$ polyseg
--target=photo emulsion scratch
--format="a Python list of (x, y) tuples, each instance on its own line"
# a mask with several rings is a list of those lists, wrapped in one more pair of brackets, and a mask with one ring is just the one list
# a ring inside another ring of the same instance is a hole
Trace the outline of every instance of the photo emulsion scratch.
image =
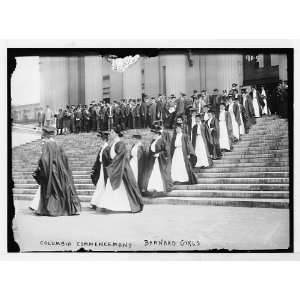
[(8, 150), (10, 154), (8, 176), (8, 251), (35, 252), (86, 251), (111, 252), (293, 252), (293, 179), (293, 49), (216, 49), (185, 48), (79, 49), (34, 49), (10, 48), (8, 52), (8, 104), (10, 117)]

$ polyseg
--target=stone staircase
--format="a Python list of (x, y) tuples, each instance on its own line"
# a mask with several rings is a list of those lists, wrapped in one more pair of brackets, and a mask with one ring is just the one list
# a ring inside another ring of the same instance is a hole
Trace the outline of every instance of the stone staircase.
[[(194, 185), (178, 185), (165, 197), (143, 199), (146, 204), (228, 205), (234, 206), (289, 208), (289, 166), (288, 125), (287, 120), (273, 117), (258, 119), (256, 125), (252, 127), (249, 134), (244, 136), (234, 147), (233, 151), (225, 153), (221, 160), (214, 161), (214, 167), (207, 169), (201, 169), (197, 174), (198, 183)], [(90, 171), (100, 147), (100, 139), (93, 133), (76, 135), (56, 136), (57, 142), (63, 146), (68, 156), (78, 194), (82, 202), (89, 202), (94, 191), (94, 187), (90, 178)], [(12, 153), (14, 189), (14, 200), (31, 200), (38, 187), (31, 175), (37, 164), (41, 151), (41, 141), (36, 141), (14, 148)], [(124, 136), (130, 146), (132, 132)], [(142, 137), (147, 139), (146, 132)], [(152, 138), (148, 136), (148, 142)]]

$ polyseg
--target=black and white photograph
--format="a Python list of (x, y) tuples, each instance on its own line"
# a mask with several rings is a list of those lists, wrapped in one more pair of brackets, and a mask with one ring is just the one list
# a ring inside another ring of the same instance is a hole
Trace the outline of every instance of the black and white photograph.
[(8, 163), (8, 252), (134, 252), (149, 253), (153, 252), (184, 253), (209, 252), (216, 253), (243, 252), (278, 253), (293, 252), (293, 154), (294, 48), (183, 48), (180, 44), (175, 48), (102, 48), (7, 48)]

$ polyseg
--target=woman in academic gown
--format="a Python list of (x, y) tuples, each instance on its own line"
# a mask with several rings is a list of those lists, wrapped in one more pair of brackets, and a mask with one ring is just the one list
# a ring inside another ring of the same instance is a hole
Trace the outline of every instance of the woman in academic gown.
[(110, 135), (112, 140), (112, 144), (110, 148), (110, 159), (112, 160), (110, 164), (107, 168), (108, 179), (102, 201), (99, 207), (110, 211), (125, 212), (130, 212), (134, 213), (142, 211), (143, 207), (141, 195), (131, 167), (129, 161), (126, 145), (120, 138), (122, 134), (118, 128), (112, 130)]
[(43, 128), (43, 133), (44, 143), (41, 157), (38, 163), (38, 167), (32, 175), (40, 186), (39, 193), (35, 198), (33, 203), (29, 206), (39, 215), (48, 216), (58, 216), (79, 215), (81, 208), (80, 202), (74, 184), (71, 170), (70, 170), (67, 157), (62, 147), (58, 145), (51, 136), (54, 135), (55, 129), (51, 127)]
[(149, 150), (147, 171), (148, 175), (148, 181), (146, 187), (147, 192), (169, 192), (172, 188), (172, 182), (170, 168), (170, 159), (171, 161), (169, 144), (167, 140), (169, 136), (163, 132), (163, 137), (162, 135), (163, 130), (160, 126), (154, 125), (151, 130), (155, 135), (155, 136), (150, 145)]
[(102, 201), (103, 195), (104, 194), (108, 176), (106, 168), (108, 167), (111, 162), (110, 155), (110, 148), (108, 143), (109, 133), (104, 131), (97, 134), (100, 136), (103, 142), (96, 159), (91, 172), (91, 178), (93, 183), (96, 187), (90, 204), (91, 208), (99, 207)]
[(220, 148), (219, 139), (220, 135), (219, 122), (217, 118), (215, 117), (215, 113), (213, 110), (209, 110), (208, 113), (208, 119), (205, 123), (206, 127), (206, 131), (205, 132), (209, 150), (211, 157), (213, 160), (217, 160), (221, 158), (222, 154)]
[(210, 160), (205, 134), (205, 125), (201, 123), (200, 113), (195, 118), (195, 124), (192, 129), (192, 144), (195, 151), (195, 153), (197, 157), (197, 162), (195, 166), (197, 168), (204, 168), (209, 167), (212, 163), (211, 158)]
[(232, 131), (232, 123), (231, 116), (229, 112), (225, 110), (225, 103), (221, 103), (220, 106), (219, 117), (219, 142), (221, 151), (231, 151), (233, 138)]
[(132, 147), (130, 153), (130, 165), (132, 169), (135, 179), (137, 182), (140, 190), (142, 191), (143, 188), (142, 185), (144, 162), (144, 158), (145, 158), (143, 145), (141, 141), (141, 135), (136, 134), (138, 135), (133, 135), (132, 138), (135, 139), (135, 143)]
[(254, 125), (256, 122), (254, 115), (255, 115), (254, 110), (252, 99), (250, 95), (246, 93), (246, 91), (244, 88), (242, 91), (242, 104), (245, 109), (245, 120), (244, 124), (245, 128), (245, 131), (247, 134), (252, 125)]
[(254, 86), (252, 89), (250, 93), (249, 94), (252, 100), (254, 111), (254, 117), (256, 118), (260, 118), (262, 114), (262, 107), (264, 106), (264, 102), (263, 102), (259, 93)]
[(192, 145), (188, 136), (182, 132), (182, 123), (176, 123), (176, 132), (173, 136), (171, 147), (172, 165), (171, 169), (171, 173), (172, 179), (174, 183), (186, 183), (193, 184), (197, 183), (196, 178), (192, 170), (192, 166), (196, 165), (197, 157), (194, 150)]
[(232, 95), (229, 95), (228, 98), (228, 112), (230, 113), (232, 124), (232, 132), (234, 140), (234, 141), (238, 141), (240, 137), (240, 129), (239, 129), (241, 124), (239, 108), (237, 104), (233, 101)]
[(240, 100), (241, 99), (237, 98), (236, 97), (234, 101), (238, 108), (239, 117), (240, 123), (239, 128), (239, 132), (240, 136), (245, 134), (245, 128), (243, 116), (243, 108), (244, 110), (242, 103), (241, 105)]

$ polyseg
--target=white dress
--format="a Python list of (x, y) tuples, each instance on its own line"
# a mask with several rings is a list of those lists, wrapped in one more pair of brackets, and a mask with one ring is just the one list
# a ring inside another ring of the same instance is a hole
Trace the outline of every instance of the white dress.
[(40, 198), (40, 189), (41, 191), (40, 185), (37, 191), (34, 196), (34, 197), (29, 206), (29, 207), (35, 211), (37, 211), (39, 206)]
[(103, 195), (105, 191), (105, 185), (104, 172), (104, 168), (102, 162), (102, 157), (104, 149), (109, 145), (106, 143), (105, 143), (102, 148), (99, 155), (99, 160), (101, 164), (100, 173), (99, 178), (97, 183), (96, 188), (92, 197), (91, 203), (89, 203), (93, 206), (97, 206), (98, 208), (101, 204)]
[(142, 143), (137, 143), (139, 144), (134, 145), (131, 151), (131, 155), (132, 157), (130, 161), (130, 165), (132, 169), (134, 176), (137, 182), (138, 180), (138, 149), (141, 144)]
[(261, 117), (260, 116), (259, 104), (258, 102), (256, 90), (254, 90), (253, 93), (253, 99), (254, 115), (257, 118)]
[(228, 112), (230, 113), (230, 114), (232, 122), (233, 136), (237, 139), (239, 140), (239, 126), (236, 120), (235, 115), (233, 109), (234, 103), (233, 103), (229, 104)]
[(265, 105), (264, 106), (262, 110), (262, 114), (265, 115), (263, 114), (268, 115), (269, 113), (268, 106), (266, 97), (266, 93), (264, 89), (261, 94), (261, 95), (265, 97), (263, 100)]
[(219, 136), (220, 149), (223, 149), (230, 150), (230, 146), (228, 132), (227, 128), (225, 111), (221, 111), (219, 117), (219, 122), (220, 138)]
[[(240, 112), (240, 116), (241, 124), (239, 128), (241, 130), (239, 131), (240, 135), (244, 135), (245, 133), (245, 129), (243, 120), (242, 116), (241, 109), (239, 110)], [(239, 108), (241, 107), (240, 105)]]
[[(98, 207), (114, 211), (131, 211), (131, 209), (129, 200), (126, 189), (122, 178), (120, 186), (115, 190), (113, 190), (110, 181), (108, 177), (106, 187), (102, 197), (102, 200)], [(117, 142), (115, 142), (112, 146), (110, 152), (110, 156), (112, 160), (116, 155), (115, 148), (115, 146)]]
[[(147, 188), (147, 191), (155, 191), (160, 192), (164, 191), (164, 189), (163, 180), (161, 175), (160, 168), (159, 164), (158, 157), (155, 157), (155, 160), (152, 172), (150, 176)], [(153, 141), (150, 147), (151, 150), (154, 154), (155, 152), (155, 147), (157, 142), (161, 137), (161, 136), (154, 141)]]
[(174, 182), (187, 182), (190, 180), (189, 179), (185, 164), (184, 159), (182, 148), (182, 133), (178, 134), (177, 134), (175, 142), (175, 149), (172, 160), (171, 172), (171, 176)]
[(195, 166), (196, 167), (208, 167), (209, 165), (206, 149), (204, 141), (202, 135), (200, 125), (199, 123), (197, 126), (197, 134), (195, 146), (195, 151), (197, 158), (197, 162)]

